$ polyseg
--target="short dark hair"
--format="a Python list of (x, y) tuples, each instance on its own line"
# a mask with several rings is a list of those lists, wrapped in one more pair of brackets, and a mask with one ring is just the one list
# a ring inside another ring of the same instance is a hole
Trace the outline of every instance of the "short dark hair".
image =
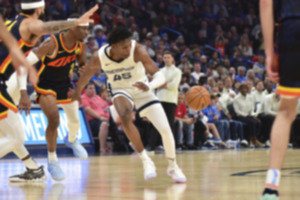
[(163, 56), (166, 55), (172, 55), (170, 56), (174, 57), (171, 51), (169, 50), (164, 50), (163, 55)]
[[(27, 15), (33, 15), (36, 9), (27, 9), (25, 10), (21, 9), (21, 12)], [(22, 0), (21, 3), (29, 3), (40, 2), (40, 0)]]
[(86, 88), (90, 85), (94, 85), (94, 86), (96, 85), (92, 82), (89, 82), (85, 85), (84, 89), (88, 89)]
[(126, 39), (131, 38), (132, 34), (126, 27), (122, 26), (117, 26), (119, 27), (114, 28), (111, 32), (108, 37), (108, 41), (109, 45), (115, 44), (119, 42), (124, 41)]

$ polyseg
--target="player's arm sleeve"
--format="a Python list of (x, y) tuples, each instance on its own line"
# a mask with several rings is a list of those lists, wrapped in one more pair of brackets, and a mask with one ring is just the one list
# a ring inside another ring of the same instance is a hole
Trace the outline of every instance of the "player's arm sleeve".
[(165, 78), (162, 72), (161, 71), (157, 71), (153, 76), (153, 78), (151, 82), (150, 81), (149, 86), (150, 90), (151, 90), (155, 89), (159, 87), (163, 84), (164, 84), (165, 80)]

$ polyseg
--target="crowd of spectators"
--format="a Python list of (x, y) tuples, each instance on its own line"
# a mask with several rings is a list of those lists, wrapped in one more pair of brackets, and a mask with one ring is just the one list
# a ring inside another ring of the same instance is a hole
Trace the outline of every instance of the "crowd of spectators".
[[(65, 19), (73, 12), (81, 13), (98, 2), (100, 8), (93, 16), (95, 23), (91, 25), (90, 32), (86, 40), (88, 57), (102, 46), (107, 43), (107, 36), (112, 28), (119, 25), (126, 26), (133, 34), (132, 38), (145, 46), (149, 54), (160, 68), (164, 67), (163, 53), (166, 49), (173, 54), (175, 61), (175, 66), (181, 70), (182, 76), (179, 88), (180, 109), (182, 109), (182, 99), (185, 92), (194, 85), (204, 86), (211, 94), (212, 99), (209, 106), (202, 112), (193, 111), (188, 108), (185, 114), (176, 114), (175, 120), (179, 128), (176, 143), (178, 148), (188, 147), (193, 148), (203, 145), (216, 146), (223, 148), (230, 148), (232, 141), (240, 141), (240, 146), (251, 147), (262, 147), (268, 144), (270, 130), (277, 110), (280, 97), (274, 93), (276, 87), (268, 78), (264, 67), (265, 61), (264, 46), (258, 12), (258, 0), (249, 1), (245, 0), (188, 0), (184, 1), (174, 0), (91, 0), (87, 1), (81, 0), (72, 1), (68, 0), (48, 0), (46, 4), (46, 20), (59, 19)], [(5, 18), (13, 17), (19, 10), (20, 1), (8, 0), (1, 0), (4, 7), (3, 13)], [(94, 83), (97, 92), (105, 85), (106, 79), (105, 75), (99, 71), (90, 81)], [(151, 135), (151, 128), (146, 130), (141, 130), (142, 136), (146, 146)], [(140, 129), (150, 126), (146, 119), (140, 119), (137, 115), (136, 123), (141, 124)], [(296, 136), (292, 134), (292, 144), (297, 145), (300, 141)], [(299, 129), (295, 122), (293, 132)], [(100, 115), (97, 119), (101, 120)]]

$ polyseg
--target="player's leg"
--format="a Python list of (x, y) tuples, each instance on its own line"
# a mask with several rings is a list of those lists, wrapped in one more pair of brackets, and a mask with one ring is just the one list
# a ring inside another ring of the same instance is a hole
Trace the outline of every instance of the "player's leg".
[(19, 103), (20, 97), (20, 92), (17, 79), (17, 75), (15, 71), (6, 82), (7, 88), (7, 92), (10, 96), (16, 105)]
[(72, 149), (75, 156), (80, 158), (81, 159), (86, 159), (88, 158), (88, 154), (85, 148), (81, 145), (79, 141), (76, 137), (78, 131), (80, 127), (79, 112), (79, 105), (78, 101), (73, 101), (73, 102), (65, 104), (61, 104), (61, 106), (64, 110), (68, 118), (68, 124), (69, 134), (64, 139), (65, 145)]
[(133, 105), (127, 97), (121, 95), (119, 96), (118, 96), (113, 99), (113, 103), (119, 116), (122, 123), (123, 128), (126, 135), (133, 145), (139, 154), (139, 155), (143, 162), (144, 170), (144, 178), (147, 180), (153, 178), (157, 176), (155, 167), (152, 161), (149, 157), (144, 149), (143, 143), (142, 143), (139, 131), (137, 129), (132, 120), (132, 113)]
[(159, 132), (162, 137), (164, 147), (169, 164), (167, 171), (167, 174), (172, 177), (175, 182), (186, 182), (186, 178), (179, 167), (177, 165), (176, 161), (175, 148), (175, 144), (173, 135), (170, 127), (165, 113), (160, 103), (156, 103), (153, 101), (155, 103), (151, 104), (148, 103), (149, 107), (144, 107), (140, 112), (140, 116), (143, 117), (147, 117), (154, 126)]
[(280, 178), (280, 172), (287, 149), (291, 127), (291, 125), (294, 120), (296, 116), (297, 109), (296, 109), (298, 102), (298, 98), (294, 97), (288, 98), (282, 96), (279, 109), (272, 128), (271, 133), (271, 151), (270, 156), (269, 169), (267, 173), (264, 195), (261, 199), (267, 199), (269, 195), (274, 195), (278, 196), (277, 190), (279, 186)]
[(56, 144), (58, 134), (57, 130), (59, 126), (59, 112), (56, 103), (56, 97), (53, 95), (40, 95), (39, 100), (40, 105), (43, 111), (46, 116), (48, 121), (48, 125), (46, 129), (46, 136), (48, 151), (48, 170), (50, 173), (53, 179), (58, 180), (62, 180), (66, 177), (65, 176), (63, 171), (59, 165), (56, 153), (56, 149), (57, 143)]
[(0, 120), (0, 131), (2, 136), (0, 139), (0, 158), (4, 157), (7, 154), (11, 152), (18, 146), (19, 146), (23, 145), (25, 138), (25, 134), (23, 134), (21, 122), (19, 120), (18, 114), (10, 110), (7, 110), (7, 116), (3, 119)]

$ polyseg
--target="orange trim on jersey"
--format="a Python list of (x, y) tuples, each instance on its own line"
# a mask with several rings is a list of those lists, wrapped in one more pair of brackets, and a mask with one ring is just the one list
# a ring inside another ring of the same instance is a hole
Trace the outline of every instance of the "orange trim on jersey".
[[(10, 55), (8, 55), (0, 66), (0, 73), (4, 73), (9, 65), (11, 64), (11, 59)], [(28, 46), (32, 44), (27, 43), (21, 38), (18, 43), (19, 48), (22, 49), (24, 45), (31, 47), (35, 46), (34, 45), (32, 46)], [(30, 51), (25, 52), (25, 56), (27, 56), (30, 52), (32, 50), (28, 50)]]
[(39, 93), (45, 95), (52, 95), (56, 97), (57, 96), (56, 92), (50, 89), (44, 89), (40, 88), (36, 85), (34, 85), (34, 89)]
[(6, 118), (8, 114), (8, 110), (1, 112), (0, 115), (0, 120), (5, 119)]
[(63, 41), (62, 34), (62, 32), (59, 36), (62, 46), (66, 52), (67, 51), (69, 53), (70, 53), (75, 50), (78, 45), (77, 41), (76, 43), (72, 49), (68, 49), (65, 45)]
[(3, 96), (1, 92), (0, 93), (0, 102), (1, 104), (15, 112), (18, 112), (18, 108), (12, 103)]
[(277, 189), (279, 187), (277, 185), (271, 184), (267, 184), (266, 182), (265, 187)]
[(5, 59), (0, 66), (0, 73), (4, 73), (6, 68), (7, 68), (7, 66), (11, 63), (11, 59), (9, 54)]
[(1, 113), (0, 114), (0, 120), (5, 119), (8, 115), (8, 110), (5, 111)]
[(52, 37), (54, 41), (56, 46), (55, 53), (53, 56), (47, 56), (48, 58), (53, 59), (57, 56), (58, 52), (58, 43), (56, 37), (53, 35), (50, 36)]
[(290, 96), (300, 97), (300, 88), (297, 88), (287, 87), (279, 85), (277, 88), (277, 91), (276, 92), (281, 95)]
[(27, 47), (33, 47), (36, 45), (31, 43), (26, 42), (22, 37), (19, 41), (20, 42), (24, 43)]
[(70, 98), (68, 99), (60, 100), (56, 100), (56, 103), (59, 104), (68, 104), (73, 102), (74, 101)]
[(45, 68), (45, 65), (42, 61), (42, 65), (37, 74), (39, 77)]

